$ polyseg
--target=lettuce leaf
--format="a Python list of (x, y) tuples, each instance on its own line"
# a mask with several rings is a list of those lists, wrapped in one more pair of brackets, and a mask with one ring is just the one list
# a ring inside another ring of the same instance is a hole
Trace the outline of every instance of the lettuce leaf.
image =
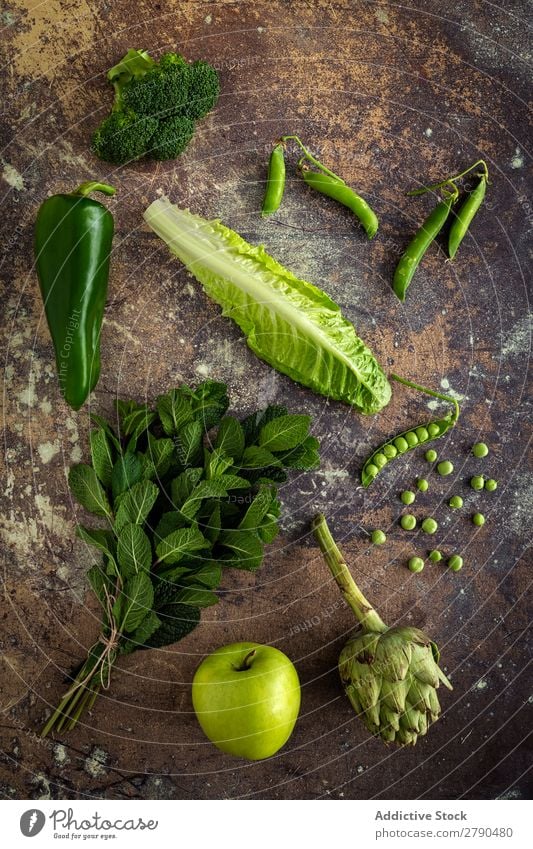
[(385, 374), (369, 349), (357, 335), (354, 326), (344, 318), (338, 305), (317, 287), (295, 276), (267, 253), (262, 246), (254, 247), (216, 219), (210, 221), (174, 206), (165, 196), (151, 204), (143, 215), (147, 223), (167, 244), (202, 285), (206, 293), (222, 307), (224, 315), (231, 317), (246, 335), (249, 347), (262, 359), (281, 372), (318, 393), (354, 406), (359, 412), (369, 414), (379, 412), (390, 400), (391, 390)]

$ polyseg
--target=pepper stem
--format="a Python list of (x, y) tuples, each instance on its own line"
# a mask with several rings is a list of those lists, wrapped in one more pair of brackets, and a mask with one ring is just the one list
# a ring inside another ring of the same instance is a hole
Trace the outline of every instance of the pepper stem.
[(329, 529), (326, 519), (323, 514), (318, 514), (314, 519), (312, 524), (313, 532), (326, 562), (346, 602), (351, 608), (365, 632), (384, 633), (388, 628), (377, 612), (370, 604), (361, 592), (352, 577), (341, 552), (334, 540)]
[(453, 404), (455, 408), (455, 412), (452, 417), (452, 420), (455, 425), (460, 413), (460, 408), (457, 400), (447, 395), (429, 389), (399, 376), (391, 372), (388, 377), (410, 388), (414, 389), (423, 393), (447, 402)]
[(74, 192), (70, 193), (77, 196), (86, 197), (91, 193), (95, 191), (101, 192), (107, 195), (113, 195), (116, 193), (116, 189), (110, 185), (95, 181), (89, 181), (82, 183)]

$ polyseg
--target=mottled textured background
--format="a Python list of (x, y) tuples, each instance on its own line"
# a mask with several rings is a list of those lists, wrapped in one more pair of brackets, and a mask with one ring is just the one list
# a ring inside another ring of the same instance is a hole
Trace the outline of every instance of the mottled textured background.
[[(4, 386), (3, 581), (0, 688), (1, 738), (0, 792), (4, 798), (481, 798), (526, 796), (531, 698), (526, 687), (529, 566), (526, 562), (533, 498), (527, 448), (531, 433), (526, 381), (531, 339), (525, 249), (533, 211), (527, 193), (527, 2), (406, 2), (115, 2), (7, 0), (2, 6), (1, 86), (2, 312), (6, 329)], [(77, 664), (98, 633), (97, 613), (84, 576), (92, 555), (73, 533), (83, 514), (67, 493), (66, 471), (87, 455), (88, 411), (109, 412), (115, 396), (151, 399), (173, 384), (207, 376), (229, 382), (235, 411), (244, 412), (274, 399), (312, 414), (323, 448), (322, 468), (283, 487), (283, 530), (258, 575), (226, 574), (220, 605), (205, 612), (201, 627), (177, 646), (123, 658), (115, 672), (112, 688), (75, 732), (42, 742), (36, 734), (65, 687), (65, 672)], [(197, 213), (218, 217), (336, 298), (386, 368), (465, 398), (459, 425), (437, 448), (456, 465), (453, 477), (438, 479), (417, 451), (392, 465), (367, 493), (358, 488), (356, 473), (371, 446), (442, 407), (398, 386), (385, 412), (367, 419), (296, 386), (254, 358), (233, 326), (142, 223), (142, 210), (162, 190)], [(443, 693), (444, 716), (414, 750), (393, 750), (370, 738), (340, 690), (335, 661), (353, 622), (309, 536), (309, 519), (318, 508), (327, 512), (361, 585), (390, 623), (400, 620), (423, 626), (438, 641), (455, 690)], [(103, 375), (89, 406), (74, 414), (60, 399), (32, 261), (32, 226), (41, 200), (92, 176), (115, 183), (118, 195), (107, 203), (117, 218), (109, 298), (103, 334)], [(182, 51), (188, 58), (206, 58), (220, 69), (223, 92), (217, 109), (201, 124), (191, 146), (178, 161), (110, 170), (90, 154), (88, 138), (112, 101), (104, 72), (130, 47)], [(273, 643), (295, 660), (303, 686), (302, 715), (290, 743), (277, 756), (263, 763), (234, 762), (206, 742), (192, 712), (189, 681), (201, 657), (221, 644), (241, 638)], [(483, 154), (492, 174), (486, 203), (453, 264), (433, 248), (401, 306), (389, 283), (398, 256), (432, 200), (405, 198), (405, 190), (460, 170)], [(380, 234), (371, 245), (346, 211), (309, 191), (292, 173), (283, 207), (274, 220), (258, 216), (270, 142), (284, 132), (297, 132), (372, 203), (382, 220)], [(413, 512), (438, 518), (440, 531), (430, 543), (465, 557), (463, 572), (451, 574), (439, 563), (414, 576), (405, 567), (408, 556), (425, 552), (428, 539), (398, 529), (399, 493), (424, 471), (431, 483)], [(466, 482), (478, 469), (500, 481), (496, 493), (474, 494)], [(372, 551), (364, 532), (378, 525), (388, 532), (388, 544)], [(492, 449), (486, 461), (475, 461), (468, 449), (481, 436)], [(452, 492), (466, 498), (462, 512), (445, 507)], [(469, 522), (475, 505), (488, 519), (480, 530)]]

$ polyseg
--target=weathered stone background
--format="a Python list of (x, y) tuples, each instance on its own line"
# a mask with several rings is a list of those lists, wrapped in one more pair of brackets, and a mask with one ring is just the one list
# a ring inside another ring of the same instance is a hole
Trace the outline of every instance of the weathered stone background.
[[(85, 0), (4, 0), (1, 15), (3, 56), (1, 66), (2, 313), (5, 319), (3, 561), (0, 791), (5, 798), (324, 798), (525, 797), (532, 698), (526, 688), (529, 565), (526, 561), (533, 499), (527, 447), (531, 432), (526, 377), (531, 342), (525, 248), (531, 225), (531, 202), (526, 189), (527, 94), (527, 0), (509, 0), (502, 8), (482, 0), (387, 2), (89, 2)], [(64, 688), (64, 672), (78, 663), (97, 634), (98, 623), (84, 575), (92, 556), (74, 536), (74, 524), (83, 517), (66, 490), (67, 467), (86, 456), (89, 406), (75, 414), (60, 401), (32, 260), (32, 229), (38, 204), (51, 193), (70, 188), (91, 176), (112, 181), (119, 191), (109, 205), (117, 220), (111, 287), (103, 336), (103, 374), (90, 409), (109, 413), (115, 395), (151, 399), (174, 383), (199, 380), (206, 374), (230, 383), (234, 408), (242, 412), (274, 399), (311, 413), (324, 448), (322, 470), (300, 477), (284, 490), (284, 530), (258, 575), (227, 574), (221, 602), (190, 637), (168, 650), (139, 653), (120, 662), (110, 691), (75, 732), (42, 743), (36, 735)], [(438, 479), (417, 452), (392, 465), (367, 494), (358, 488), (355, 476), (367, 451), (384, 437), (423, 419), (436, 405), (398, 386), (388, 409), (370, 419), (312, 395), (256, 360), (237, 332), (142, 222), (141, 212), (160, 190), (199, 213), (220, 218), (335, 297), (388, 369), (465, 398), (459, 426), (438, 448), (456, 464), (454, 478)], [(309, 536), (309, 519), (318, 508), (328, 513), (361, 585), (391, 623), (399, 619), (425, 627), (438, 641), (455, 690), (443, 694), (444, 716), (413, 751), (390, 750), (369, 737), (341, 692), (335, 668), (338, 653), (353, 624)], [(89, 152), (89, 136), (112, 100), (104, 73), (131, 45), (158, 53), (175, 47), (191, 58), (205, 57), (220, 68), (223, 90), (220, 102), (179, 161), (110, 170)], [(266, 763), (249, 764), (227, 758), (205, 741), (192, 713), (189, 682), (201, 657), (218, 645), (241, 638), (274, 643), (296, 662), (303, 685), (302, 716), (286, 749)], [(395, 260), (432, 201), (405, 198), (406, 189), (460, 170), (482, 155), (488, 161), (492, 182), (485, 205), (453, 264), (432, 249), (402, 306), (389, 288)], [(370, 245), (347, 213), (291, 178), (283, 207), (274, 220), (258, 216), (270, 142), (284, 132), (297, 132), (374, 205), (381, 218), (380, 235)], [(432, 486), (415, 504), (417, 515), (434, 514), (442, 524), (431, 544), (462, 553), (466, 564), (459, 575), (433, 564), (417, 577), (404, 568), (407, 557), (427, 549), (427, 539), (398, 530), (399, 492), (425, 470)], [(478, 468), (501, 483), (494, 494), (473, 494), (466, 482)], [(389, 544), (371, 551), (363, 530), (379, 526), (388, 531)], [(492, 449), (486, 461), (474, 461), (468, 447), (481, 436)], [(445, 505), (451, 493), (465, 496), (466, 509), (452, 512)], [(475, 504), (488, 518), (481, 530), (469, 522)]]

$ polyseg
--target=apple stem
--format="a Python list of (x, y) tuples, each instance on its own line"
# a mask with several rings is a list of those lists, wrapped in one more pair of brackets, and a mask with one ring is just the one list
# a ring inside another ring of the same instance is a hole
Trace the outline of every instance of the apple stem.
[(345, 600), (355, 614), (365, 632), (383, 633), (388, 629), (379, 615), (359, 589), (352, 577), (342, 554), (332, 536), (324, 516), (320, 513), (313, 521), (313, 532), (326, 562)]
[(245, 657), (242, 662), (241, 666), (236, 669), (239, 671), (245, 671), (250, 668), (250, 664), (252, 660), (256, 653), (256, 649), (252, 649)]

